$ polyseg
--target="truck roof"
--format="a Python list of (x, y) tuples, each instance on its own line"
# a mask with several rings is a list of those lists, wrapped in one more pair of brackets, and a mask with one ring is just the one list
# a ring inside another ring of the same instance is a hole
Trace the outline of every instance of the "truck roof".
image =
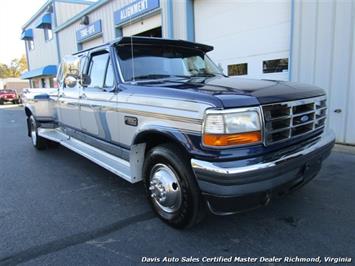
[(148, 44), (163, 45), (171, 45), (184, 47), (197, 49), (202, 51), (206, 53), (213, 50), (213, 46), (198, 43), (182, 40), (177, 40), (161, 38), (147, 37), (135, 36), (131, 36), (133, 37), (122, 37), (113, 41), (92, 47), (78, 52), (73, 54), (74, 55), (81, 54), (81, 53), (96, 49), (100, 47), (108, 46), (113, 45), (117, 46), (122, 45)]

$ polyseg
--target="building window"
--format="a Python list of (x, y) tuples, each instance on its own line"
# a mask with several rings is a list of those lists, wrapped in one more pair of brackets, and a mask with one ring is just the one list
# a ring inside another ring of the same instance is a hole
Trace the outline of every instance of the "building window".
[(248, 64), (246, 63), (242, 63), (238, 64), (228, 65), (228, 74), (229, 76), (246, 75), (248, 74)]
[(279, 59), (269, 60), (263, 61), (263, 73), (272, 73), (283, 72), (287, 72), (288, 70), (288, 58), (281, 58), (283, 59)]
[(123, 28), (118, 27), (116, 28), (115, 29), (115, 37), (118, 38), (123, 36), (122, 29)]
[(45, 78), (41, 78), (41, 88), (46, 88), (46, 82)]
[(29, 50), (34, 50), (34, 41), (32, 40), (28, 40), (26, 41), (28, 49)]
[(53, 34), (52, 29), (46, 28), (45, 27), (44, 32), (45, 40), (48, 41), (49, 41), (53, 39)]
[(50, 88), (54, 88), (54, 79), (53, 78), (49, 78), (49, 86)]

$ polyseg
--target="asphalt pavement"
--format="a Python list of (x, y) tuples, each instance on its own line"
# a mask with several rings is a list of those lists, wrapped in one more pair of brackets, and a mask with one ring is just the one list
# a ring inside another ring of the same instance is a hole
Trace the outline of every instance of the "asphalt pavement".
[[(165, 256), (172, 261), (195, 260), (195, 265), (202, 264), (203, 258), (221, 258), (238, 257), (242, 258), (279, 257), (321, 257), (322, 262), (327, 257), (355, 257), (355, 154), (352, 149), (337, 148), (325, 162), (319, 176), (305, 187), (293, 194), (273, 202), (268, 206), (246, 213), (226, 217), (210, 216), (201, 224), (193, 228), (181, 231), (170, 228), (155, 217), (146, 201), (142, 184), (130, 184), (86, 159), (63, 147), (53, 147), (43, 151), (35, 150), (26, 134), (25, 115), (21, 107), (4, 106), (0, 110), (0, 265), (131, 265), (144, 261), (163, 261)], [(275, 265), (275, 261), (266, 261), (266, 265)]]

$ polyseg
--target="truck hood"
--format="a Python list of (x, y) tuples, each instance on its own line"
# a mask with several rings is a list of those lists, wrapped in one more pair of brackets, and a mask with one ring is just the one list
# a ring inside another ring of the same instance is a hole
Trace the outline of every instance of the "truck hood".
[(221, 99), (225, 107), (229, 107), (233, 106), (233, 97), (240, 95), (249, 96), (257, 98), (260, 104), (264, 104), (278, 102), (289, 101), (319, 96), (326, 94), (322, 89), (311, 85), (292, 82), (269, 80), (257, 80), (241, 78), (227, 78), (223, 77), (223, 78), (212, 79), (206, 82), (206, 86), (215, 86), (219, 88), (226, 88), (220, 93), (214, 95)]
[(208, 79), (201, 82), (189, 83), (191, 86), (191, 90), (211, 94), (222, 101), (224, 107), (228, 108), (237, 106), (242, 97), (247, 97), (256, 98), (260, 104), (288, 101), (319, 96), (326, 94), (322, 89), (311, 85), (292, 82), (269, 80), (260, 80), (232, 77), (218, 77)]
[[(222, 77), (202, 78), (194, 78), (188, 81), (180, 80), (172, 80), (145, 82), (139, 83), (139, 86), (129, 86), (133, 93), (140, 93), (152, 95), (163, 95), (175, 97), (188, 100), (197, 100), (211, 103), (217, 107), (226, 108), (241, 107), (288, 101), (313, 97), (324, 95), (326, 93), (321, 89), (311, 85), (292, 82), (268, 80), (258, 80), (235, 77)], [(154, 90), (150, 89), (154, 86)]]

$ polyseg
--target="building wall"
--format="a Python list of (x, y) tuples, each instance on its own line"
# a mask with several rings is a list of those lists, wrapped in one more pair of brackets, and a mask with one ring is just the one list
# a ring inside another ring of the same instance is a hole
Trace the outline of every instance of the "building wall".
[(29, 82), (27, 80), (23, 80), (19, 78), (3, 78), (5, 79), (0, 79), (0, 81), (4, 89), (8, 89), (15, 88), (13, 89), (20, 88), (25, 88), (29, 87)]
[(290, 18), (290, 0), (266, 1), (222, 0), (218, 1), (212, 0), (194, 0), (195, 30), (195, 41), (204, 43), (215, 46), (215, 50), (210, 53), (211, 56), (216, 62), (221, 64), (227, 74), (227, 66), (231, 64), (248, 63), (248, 74), (244, 77), (263, 78), (288, 80), (288, 73), (281, 73), (263, 74), (262, 67), (263, 60), (288, 58), (289, 54)]
[[(116, 38), (116, 29), (114, 23), (114, 12), (119, 9), (131, 3), (133, 0), (113, 0), (106, 3), (98, 8), (87, 14), (91, 23), (101, 19), (102, 27), (102, 36), (99, 42), (103, 43), (111, 41)], [(58, 34), (60, 41), (60, 53), (62, 56), (74, 53), (78, 51), (78, 47), (75, 35), (76, 31), (84, 27), (83, 25), (80, 25), (80, 21), (79, 19), (70, 25), (62, 29), (58, 29)], [(154, 12), (154, 14), (162, 14), (160, 20), (162, 24), (167, 23), (167, 15), (165, 11), (167, 3), (166, 2), (171, 0), (160, 0), (160, 11)], [(142, 16), (142, 18), (132, 20), (131, 24), (138, 22), (143, 24), (145, 20), (148, 24), (151, 20), (145, 16)], [(86, 48), (98, 43), (98, 41), (93, 41), (93, 40), (88, 43), (82, 44), (82, 48)], [(163, 25), (163, 36), (167, 36), (168, 33)], [(70, 41), (63, 41), (68, 40)]]
[(174, 0), (176, 1), (172, 1), (173, 15), (173, 30), (174, 34), (173, 34), (175, 39), (187, 39), (187, 27), (186, 23), (187, 19), (186, 8), (187, 0)]
[[(102, 41), (107, 42), (113, 39), (115, 34), (114, 29), (114, 25), (113, 12), (117, 9), (120, 4), (127, 4), (130, 2), (126, 0), (113, 0), (104, 5), (99, 8), (88, 14), (90, 22), (91, 23), (97, 20), (101, 19), (103, 35)], [(75, 32), (83, 27), (83, 25), (80, 25), (80, 20), (78, 20), (67, 27), (63, 29), (58, 32), (59, 39), (63, 41), (61, 41), (59, 49), (60, 49), (60, 54), (63, 56), (74, 53), (78, 51), (78, 46), (76, 42)], [(65, 40), (71, 40), (69, 41), (64, 41)]]
[(56, 45), (56, 36), (54, 35), (52, 40), (48, 41), (45, 40), (44, 31), (45, 30), (36, 28), (37, 20), (45, 13), (42, 13), (37, 19), (30, 24), (27, 28), (33, 28), (34, 50), (29, 50), (26, 44), (26, 48), (28, 56), (30, 70), (42, 67), (48, 65), (54, 65), (58, 63), (58, 59)]
[(0, 90), (3, 89), (10, 89), (14, 90), (19, 94), (21, 94), (23, 89), (25, 88), (29, 88), (30, 86), (29, 82), (26, 80), (22, 80), (18, 78), (7, 78), (3, 79), (0, 79)]
[(336, 131), (337, 142), (355, 144), (355, 70), (355, 23), (354, 19), (355, 15), (355, 0), (334, 1), (336, 0), (323, 1), (319, 0), (310, 2), (302, 1), (294, 1), (294, 20), (292, 33), (291, 70), (291, 78), (292, 80), (316, 85), (326, 90), (328, 95), (328, 125)]
[(57, 18), (57, 25), (61, 25), (62, 24), (77, 14), (84, 9), (88, 7), (88, 5), (87, 4), (83, 4), (73, 3), (63, 2), (55, 1), (54, 4), (55, 6), (55, 10)]
[(27, 81), (20, 80), (18, 81), (12, 81), (6, 82), (6, 84), (4, 86), (5, 89), (9, 89), (20, 90), (24, 88), (28, 88), (29, 86), (29, 82)]

